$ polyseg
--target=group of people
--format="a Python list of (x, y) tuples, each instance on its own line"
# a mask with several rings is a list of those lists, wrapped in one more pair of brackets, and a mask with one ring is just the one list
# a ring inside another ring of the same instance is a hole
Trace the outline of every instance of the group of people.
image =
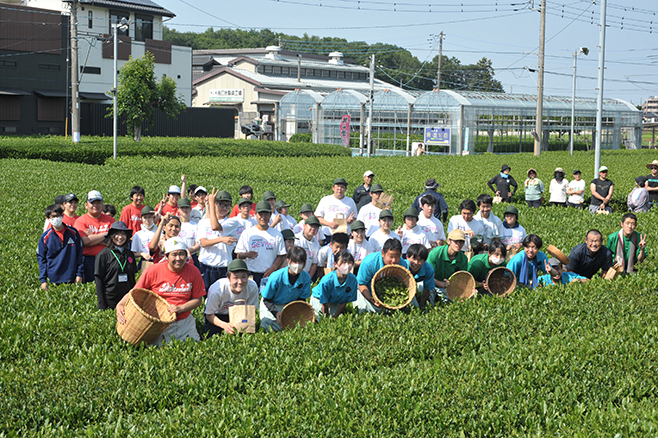
[[(581, 209), (585, 209), (586, 182), (581, 179), (581, 171), (577, 169), (573, 171), (573, 181), (566, 180), (564, 168), (557, 167), (554, 172), (548, 190), (550, 195), (549, 203), (553, 206), (571, 207)], [(652, 172), (648, 175), (642, 175), (635, 178), (635, 188), (628, 194), (627, 201), (628, 211), (636, 213), (648, 211), (658, 200), (658, 159), (645, 166)], [(614, 190), (614, 184), (608, 177), (609, 170), (606, 166), (602, 166), (598, 169), (599, 177), (590, 182), (591, 201), (588, 208), (590, 212), (608, 214), (613, 212), (610, 204)], [(510, 174), (511, 168), (507, 165), (503, 165), (500, 173), (489, 180), (488, 185), (500, 202), (510, 202), (518, 188), (517, 182)], [(545, 186), (542, 180), (538, 178), (537, 172), (533, 167), (527, 170), (527, 177), (524, 183), (524, 194), (527, 205), (536, 208), (541, 206), (544, 200)]]
[[(340, 177), (333, 182), (332, 193), (322, 198), (315, 209), (310, 203), (301, 206), (298, 220), (289, 213), (290, 205), (268, 190), (257, 203), (251, 186), (242, 186), (236, 203), (229, 192), (188, 184), (184, 174), (181, 187), (172, 184), (155, 208), (144, 205), (145, 190), (137, 185), (130, 190), (130, 203), (122, 209), (119, 222), (105, 212), (102, 194), (92, 189), (85, 198), (86, 213), (77, 217), (78, 197), (72, 193), (58, 197), (56, 203), (45, 208), (45, 230), (39, 240), (37, 255), (42, 290), (50, 283), (95, 282), (99, 309), (116, 309), (118, 324), (125, 323), (125, 307), (131, 288), (149, 289), (166, 299), (177, 320), (154, 343), (158, 345), (171, 339), (200, 339), (191, 311), (205, 303), (205, 336), (234, 332), (228, 310), (240, 300), (259, 308), (262, 329), (280, 331), (282, 307), (294, 300), (308, 300), (318, 316), (338, 317), (350, 302), (360, 312), (380, 312), (384, 309), (371, 291), (371, 280), (384, 265), (398, 264), (408, 269), (417, 281), (419, 293), (411, 305), (424, 306), (446, 299), (451, 275), (458, 271), (470, 271), (480, 292), (488, 294), (487, 273), (498, 266), (506, 266), (516, 274), (519, 283), (530, 288), (591, 278), (617, 264), (626, 273), (633, 273), (646, 256), (646, 236), (636, 233), (637, 218), (632, 212), (623, 216), (620, 231), (609, 235), (606, 248), (600, 231), (590, 229), (584, 243), (572, 249), (567, 267), (542, 252), (543, 241), (537, 234), (528, 234), (519, 221), (519, 210), (513, 205), (507, 206), (502, 221), (492, 213), (493, 196), (483, 193), (475, 201), (467, 199), (458, 206), (459, 214), (448, 219), (448, 206), (435, 179), (426, 180), (423, 191), (403, 213), (403, 225), (395, 229), (390, 203), (382, 202), (383, 187), (373, 182), (374, 173), (368, 170), (351, 198), (346, 195), (348, 182)], [(496, 196), (514, 194), (496, 180)], [(509, 166), (503, 166), (500, 178), (510, 183)]]

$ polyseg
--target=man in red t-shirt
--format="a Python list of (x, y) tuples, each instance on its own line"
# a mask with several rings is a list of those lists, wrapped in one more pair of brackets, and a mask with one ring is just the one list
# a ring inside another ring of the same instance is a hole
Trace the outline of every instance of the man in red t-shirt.
[[(251, 186), (246, 185), (239, 188), (239, 194), (240, 198), (245, 198), (253, 201), (253, 190)], [(230, 217), (232, 218), (238, 216), (240, 213), (240, 209), (238, 203), (236, 203), (231, 212)], [(255, 207), (257, 203), (253, 202), (249, 213), (249, 217), (255, 217)]]
[(181, 188), (175, 185), (170, 186), (167, 194), (163, 195), (163, 199), (156, 207), (156, 219), (159, 223), (159, 217), (165, 217), (169, 213), (178, 216), (178, 202), (181, 197)]
[[(166, 241), (164, 245), (167, 263), (159, 263), (148, 268), (139, 279), (135, 287), (150, 290), (164, 298), (169, 304), (168, 311), (176, 314), (176, 321), (169, 326), (151, 345), (161, 346), (163, 342), (168, 342), (175, 339), (184, 340), (189, 337), (197, 341), (201, 340), (196, 329), (195, 317), (191, 315), (191, 311), (202, 304), (202, 297), (206, 295), (205, 285), (198, 269), (192, 263), (186, 263), (188, 253), (184, 240), (178, 237), (173, 237)], [(125, 324), (125, 306), (131, 294), (127, 294), (117, 305), (116, 310), (118, 324)]]
[(84, 268), (83, 283), (94, 282), (95, 257), (105, 246), (104, 241), (111, 224), (115, 222), (114, 218), (108, 215), (102, 214), (103, 206), (102, 194), (99, 191), (93, 190), (88, 193), (85, 205), (87, 213), (77, 219), (74, 227), (78, 230), (83, 242), (83, 260)]
[(141, 214), (143, 207), (144, 209), (145, 190), (140, 186), (134, 186), (131, 190), (130, 195), (131, 203), (123, 208), (120, 217), (120, 221), (124, 222), (127, 226), (127, 227), (133, 231), (133, 235), (141, 230), (142, 219)]

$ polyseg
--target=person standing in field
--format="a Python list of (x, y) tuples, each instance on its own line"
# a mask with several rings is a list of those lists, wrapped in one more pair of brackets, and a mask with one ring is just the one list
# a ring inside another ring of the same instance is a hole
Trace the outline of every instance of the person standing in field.
[(481, 221), (484, 227), (483, 243), (484, 249), (488, 249), (492, 242), (500, 239), (504, 228), (501, 220), (491, 212), (492, 208), (493, 198), (488, 194), (481, 194), (477, 199), (478, 212), (473, 218)]
[(448, 225), (448, 233), (456, 229), (463, 231), (465, 236), (465, 241), (461, 251), (466, 252), (472, 250), (474, 251), (478, 248), (473, 248), (471, 240), (472, 239), (477, 236), (483, 237), (485, 233), (485, 228), (483, 224), (480, 220), (474, 218), (474, 213), (476, 209), (475, 202), (469, 199), (462, 201), (459, 207), (460, 214), (452, 217), (451, 218)]
[(507, 165), (503, 163), (500, 173), (489, 180), (488, 183), (489, 188), (494, 192), (495, 196), (500, 196), (502, 201), (509, 203), (516, 192), (518, 188), (518, 185), (514, 178), (510, 174), (511, 168)]
[(340, 225), (333, 220), (341, 213), (347, 221), (348, 225), (357, 219), (357, 214), (356, 205), (353, 200), (345, 195), (347, 187), (347, 181), (343, 178), (337, 178), (332, 187), (334, 194), (323, 197), (316, 208), (315, 215), (323, 226), (323, 231), (326, 236), (330, 236)]
[(156, 214), (159, 220), (160, 216), (164, 217), (169, 213), (176, 215), (178, 211), (178, 202), (181, 197), (181, 188), (175, 185), (171, 185), (168, 190), (167, 194), (164, 194), (162, 200), (156, 207)]
[(542, 181), (537, 178), (537, 173), (535, 169), (532, 168), (527, 171), (527, 178), (524, 183), (525, 189), (525, 199), (528, 207), (532, 207), (537, 208), (541, 206), (542, 195), (544, 191), (544, 185)]
[(585, 181), (581, 179), (581, 171), (577, 169), (573, 173), (574, 178), (569, 184), (567, 189), (568, 199), (567, 205), (574, 208), (579, 209), (584, 209), (584, 203)]
[(373, 184), (370, 188), (369, 196), (371, 200), (369, 204), (362, 206), (359, 211), (356, 219), (360, 221), (366, 226), (366, 235), (369, 236), (376, 230), (379, 222), (379, 216), (382, 210), (376, 205), (381, 195), (384, 191), (380, 184)]
[[(255, 215), (255, 202), (253, 202), (253, 198), (253, 191), (252, 187), (248, 185), (244, 185), (239, 189), (239, 193), (240, 199), (247, 199), (252, 201), (251, 205), (250, 203), (251, 208), (249, 212), (249, 216), (252, 217)], [(231, 218), (239, 215), (240, 211), (240, 206), (239, 208), (240, 203), (238, 202), (233, 208), (230, 214)]]
[(320, 221), (314, 216), (308, 218), (305, 222), (303, 231), (295, 235), (295, 239), (294, 244), (306, 251), (307, 255), (306, 263), (304, 269), (309, 274), (312, 279), (315, 278), (316, 272), (318, 265), (318, 254), (320, 250), (320, 247), (319, 243), (315, 237), (320, 227)]
[(365, 238), (365, 226), (362, 221), (358, 220), (351, 224), (350, 240), (348, 244), (347, 250), (354, 258), (354, 273), (357, 274), (361, 263), (367, 255), (375, 251), (372, 244)]
[(425, 183), (425, 191), (416, 197), (411, 207), (415, 208), (419, 211), (423, 210), (420, 200), (425, 196), (429, 195), (435, 198), (436, 202), (433, 215), (437, 219), (444, 222), (447, 220), (448, 212), (448, 205), (443, 195), (436, 190), (441, 186), (435, 179), (428, 179)]
[(123, 298), (135, 285), (135, 276), (137, 272), (137, 266), (134, 253), (129, 249), (132, 232), (123, 221), (117, 221), (112, 224), (106, 238), (106, 247), (96, 256), (95, 267), (95, 283), (97, 295), (97, 309), (114, 309)]
[(125, 223), (128, 228), (132, 230), (132, 234), (134, 234), (141, 230), (142, 218), (141, 212), (144, 207), (145, 191), (141, 186), (135, 186), (131, 189), (129, 197), (132, 202), (123, 208), (119, 220)]
[(360, 205), (365, 205), (370, 202), (369, 198), (369, 194), (373, 181), (374, 177), (374, 173), (368, 169), (363, 176), (364, 184), (357, 187), (354, 191), (352, 199), (357, 206), (357, 210), (360, 211)]
[(206, 188), (202, 186), (198, 186), (194, 192), (194, 199), (196, 203), (196, 206), (193, 206), (191, 214), (191, 220), (198, 223), (203, 219), (206, 218), (207, 194)]
[(646, 183), (647, 179), (643, 175), (635, 178), (636, 187), (630, 192), (627, 198), (627, 204), (629, 211), (636, 213), (647, 212), (649, 211), (649, 193), (646, 188)]
[(567, 199), (567, 190), (569, 186), (569, 181), (564, 178), (565, 174), (564, 170), (560, 166), (554, 170), (554, 177), (551, 181), (549, 189), (550, 195), (549, 203), (553, 206), (559, 206), (566, 207)]
[(392, 212), (389, 210), (382, 210), (379, 217), (379, 226), (369, 237), (369, 241), (376, 251), (380, 251), (388, 239), (393, 238), (397, 240), (401, 238), (394, 232), (392, 232), (391, 228), (394, 222), (394, 218)]
[(178, 204), (178, 213), (181, 223), (181, 229), (179, 235), (184, 240), (195, 265), (199, 268), (198, 254), (200, 247), (196, 236), (198, 228), (198, 223), (191, 220), (191, 211), (192, 213), (191, 201), (187, 198), (182, 198)]
[(631, 213), (627, 213), (622, 217), (621, 226), (621, 230), (608, 236), (607, 246), (614, 255), (616, 263), (622, 266), (624, 274), (629, 274), (635, 272), (636, 264), (642, 263), (646, 257), (646, 234), (642, 235), (635, 231), (637, 224), (637, 218), (635, 214)]
[(144, 270), (149, 267), (152, 263), (153, 258), (150, 253), (149, 249), (149, 245), (157, 229), (157, 227), (154, 221), (154, 209), (149, 206), (145, 206), (141, 212), (142, 219), (141, 226), (141, 230), (132, 235), (131, 251), (135, 254), (134, 255), (141, 258), (140, 265), (140, 269)]
[(651, 208), (654, 204), (658, 203), (658, 160), (653, 160), (652, 163), (646, 165), (646, 167), (650, 169), (651, 173), (646, 176), (647, 181), (645, 183), (645, 187), (649, 194), (649, 208)]
[(418, 225), (426, 234), (430, 242), (432, 248), (443, 245), (446, 239), (444, 228), (439, 218), (437, 218), (434, 214), (438, 202), (434, 196), (428, 194), (421, 197), (420, 201), (421, 209), (418, 218)]
[(398, 228), (397, 233), (402, 243), (402, 255), (406, 260), (409, 247), (415, 244), (421, 244), (427, 248), (431, 248), (431, 244), (429, 238), (422, 228), (417, 225), (418, 219), (418, 212), (415, 208), (411, 207), (404, 212), (404, 225)]
[(105, 238), (110, 227), (115, 221), (113, 217), (103, 214), (103, 198), (99, 191), (93, 190), (88, 193), (85, 205), (87, 213), (76, 220), (75, 226), (82, 239), (84, 247), (83, 252), (84, 273), (83, 278), (83, 283), (87, 283), (95, 281), (94, 273), (95, 261), (96, 255), (105, 247), (104, 242)]
[(612, 209), (609, 207), (609, 203), (613, 195), (614, 189), (614, 183), (607, 178), (608, 174), (608, 168), (602, 165), (599, 169), (599, 177), (595, 179), (590, 183), (591, 199), (589, 209), (590, 213), (595, 213), (599, 210), (603, 212), (612, 213)]
[(517, 208), (513, 205), (509, 205), (504, 212), (504, 216), (503, 229), (501, 235), (501, 242), (505, 245), (508, 252), (515, 254), (521, 249), (523, 240), (528, 235), (525, 229), (518, 221), (518, 217), (519, 213)]

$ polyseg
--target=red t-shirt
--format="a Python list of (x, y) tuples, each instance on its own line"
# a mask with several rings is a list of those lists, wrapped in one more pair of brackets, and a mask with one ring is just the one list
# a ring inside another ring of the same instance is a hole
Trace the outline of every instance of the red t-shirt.
[(59, 230), (54, 230), (57, 235), (62, 243), (64, 242), (64, 233), (66, 229), (66, 227), (63, 227), (62, 229), (58, 231)]
[[(171, 213), (176, 216), (179, 216), (178, 211), (178, 207), (176, 206), (172, 206), (167, 202), (165, 202), (163, 209), (162, 207), (161, 216), (163, 217), (167, 215), (167, 213)], [(160, 202), (156, 207), (156, 211), (157, 211), (161, 204)]]
[[(233, 208), (229, 217), (236, 217), (240, 212), (238, 204), (235, 204)], [(252, 203), (251, 205), (251, 209), (249, 215), (251, 217), (253, 217), (255, 215), (255, 211), (256, 203)]]
[[(185, 263), (180, 272), (172, 272), (169, 268), (168, 263), (159, 263), (151, 266), (143, 273), (137, 282), (136, 287), (150, 290), (164, 298), (170, 305), (182, 305), (193, 299), (205, 296), (206, 292), (202, 276), (199, 271), (193, 264)], [(187, 318), (191, 312), (177, 313), (177, 321)]]
[(131, 203), (123, 208), (120, 217), (120, 221), (123, 221), (133, 232), (133, 234), (141, 231), (142, 219), (141, 212), (145, 205), (143, 205), (136, 207)]
[[(85, 214), (76, 220), (74, 227), (77, 229), (81, 237), (88, 237), (87, 230), (91, 231), (91, 234), (100, 234), (108, 232), (110, 227), (115, 220), (112, 216), (101, 214), (98, 218), (94, 218), (88, 214)], [(83, 255), (88, 256), (96, 256), (106, 245), (102, 242), (93, 246), (84, 246), (83, 251)]]

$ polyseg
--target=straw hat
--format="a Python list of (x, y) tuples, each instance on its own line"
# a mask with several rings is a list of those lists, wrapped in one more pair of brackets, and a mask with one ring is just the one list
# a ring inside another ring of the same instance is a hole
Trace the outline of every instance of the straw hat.
[(658, 167), (658, 160), (653, 160), (653, 162), (649, 164), (646, 165), (647, 168), (650, 168), (654, 166)]

